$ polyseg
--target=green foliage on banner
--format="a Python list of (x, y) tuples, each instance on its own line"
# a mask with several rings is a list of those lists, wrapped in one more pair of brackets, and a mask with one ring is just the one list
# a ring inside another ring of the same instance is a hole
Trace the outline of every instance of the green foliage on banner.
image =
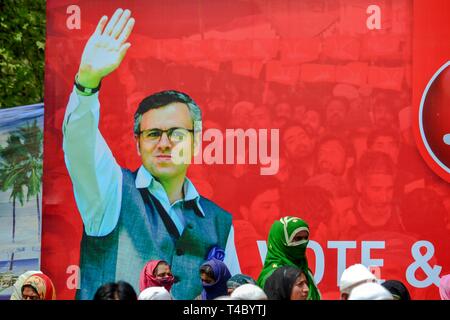
[(32, 124), (28, 124), (9, 134), (5, 148), (0, 146), (0, 190), (5, 191), (11, 191), (10, 198), (13, 204), (13, 210), (12, 214), (13, 218), (12, 237), (13, 243), (15, 239), (16, 200), (23, 206), (25, 195), (27, 202), (31, 196), (36, 196), (37, 206), (38, 230), (40, 230), (39, 194), (41, 189), (42, 173), (43, 166), (42, 162), (43, 156), (43, 133), (35, 120)]
[(0, 3), (0, 69), (1, 73), (0, 82), (0, 108), (37, 103), (43, 101), (45, 31), (46, 21), (46, 0), (2, 0)]

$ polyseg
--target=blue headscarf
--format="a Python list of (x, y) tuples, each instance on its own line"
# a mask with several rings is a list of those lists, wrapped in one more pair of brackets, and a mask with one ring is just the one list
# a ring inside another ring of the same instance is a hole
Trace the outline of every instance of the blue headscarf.
[(215, 282), (210, 284), (202, 282), (203, 289), (201, 294), (202, 300), (212, 300), (220, 296), (227, 295), (227, 282), (231, 277), (230, 272), (225, 264), (221, 260), (213, 259), (206, 262), (201, 266), (207, 265), (211, 267), (213, 271)]

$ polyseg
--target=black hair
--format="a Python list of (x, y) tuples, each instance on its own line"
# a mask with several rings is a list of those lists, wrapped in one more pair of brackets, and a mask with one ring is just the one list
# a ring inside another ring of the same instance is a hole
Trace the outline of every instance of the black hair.
[[(182, 103), (187, 105), (193, 121), (195, 131), (201, 131), (201, 125), (202, 118), (201, 111), (199, 107), (190, 96), (182, 92), (177, 91), (173, 90), (167, 90), (165, 91), (157, 92), (143, 99), (140, 103), (134, 115), (134, 132), (137, 136), (140, 131), (140, 122), (143, 114), (152, 109), (156, 109), (167, 105), (173, 103), (177, 102)], [(196, 125), (198, 122), (200, 125)]]
[(290, 300), (292, 291), (296, 281), (302, 274), (306, 276), (305, 272), (301, 269), (296, 267), (290, 266), (282, 266), (275, 270), (267, 279), (264, 286), (264, 290), (269, 300)]
[(369, 134), (367, 138), (367, 148), (371, 148), (375, 142), (376, 139), (380, 137), (391, 137), (399, 147), (400, 143), (400, 137), (398, 133), (394, 130), (389, 128), (381, 128), (383, 129), (378, 129), (372, 130)]
[(34, 293), (38, 294), (37, 290), (36, 289), (36, 288), (29, 284), (26, 284), (22, 286), (21, 289), (22, 294), (24, 290), (26, 287), (27, 287), (32, 289)]
[(376, 151), (366, 151), (359, 160), (357, 167), (357, 177), (364, 177), (373, 174), (382, 174), (395, 175), (396, 171), (395, 170), (395, 166), (390, 156), (382, 152)]
[(352, 146), (343, 139), (338, 136), (332, 134), (328, 134), (324, 136), (317, 142), (316, 149), (317, 150), (324, 144), (330, 141), (335, 141), (339, 143), (343, 149), (345, 153), (347, 158), (349, 157), (353, 157), (355, 156), (355, 152)]
[(98, 288), (94, 296), (93, 300), (137, 300), (137, 296), (135, 291), (132, 286), (128, 283), (124, 281), (120, 281), (114, 282), (104, 284)]

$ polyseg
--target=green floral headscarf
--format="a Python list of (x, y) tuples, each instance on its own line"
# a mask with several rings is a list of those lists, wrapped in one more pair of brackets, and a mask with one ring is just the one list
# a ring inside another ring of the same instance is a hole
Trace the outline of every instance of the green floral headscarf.
[(296, 234), (300, 231), (307, 231), (309, 235), (309, 228), (307, 223), (301, 219), (296, 217), (287, 216), (275, 221), (270, 230), (268, 238), (268, 250), (264, 265), (257, 282), (260, 287), (263, 288), (268, 277), (278, 268), (284, 266), (292, 266), (302, 269), (307, 278), (309, 286), (308, 300), (320, 300), (320, 293), (315, 284), (313, 276), (308, 266), (308, 262), (306, 256), (306, 250), (309, 240), (293, 241)]

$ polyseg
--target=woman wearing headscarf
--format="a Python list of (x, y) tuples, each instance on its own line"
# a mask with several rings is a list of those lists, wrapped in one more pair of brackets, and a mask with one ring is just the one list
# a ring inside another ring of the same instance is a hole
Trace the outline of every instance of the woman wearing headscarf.
[(265, 291), (269, 300), (307, 300), (309, 291), (309, 288), (305, 273), (300, 268), (289, 266), (284, 266), (275, 270), (268, 278), (265, 283), (264, 291)]
[(232, 292), (230, 296), (231, 298), (241, 300), (268, 300), (268, 298), (266, 294), (260, 287), (255, 284), (248, 283), (246, 284), (241, 285)]
[(163, 287), (170, 292), (171, 288), (174, 283), (174, 277), (171, 272), (170, 265), (166, 261), (162, 260), (151, 260), (145, 265), (141, 272), (139, 285), (141, 292), (150, 287)]
[(439, 289), (441, 300), (450, 300), (450, 274), (449, 274), (441, 277), (439, 287)]
[(148, 287), (139, 294), (138, 299), (139, 300), (173, 300), (173, 299), (169, 292), (163, 287)]
[(27, 271), (19, 276), (12, 288), (13, 289), (13, 293), (11, 295), (10, 300), (22, 300), (22, 287), (24, 282), (32, 275), (42, 273), (41, 271)]
[(49, 277), (42, 273), (35, 273), (27, 278), (24, 282), (21, 288), (22, 300), (56, 300), (56, 294), (54, 286), (52, 282)]
[(230, 271), (225, 264), (221, 260), (213, 259), (208, 261), (201, 265), (200, 270), (200, 275), (202, 282), (203, 289), (198, 299), (203, 300), (212, 300), (220, 296), (227, 295), (227, 282), (231, 277)]
[(350, 293), (348, 300), (394, 300), (394, 299), (391, 293), (381, 285), (375, 282), (368, 282), (360, 285), (354, 288)]
[(227, 284), (228, 294), (230, 294), (237, 288), (245, 284), (251, 284), (256, 285), (256, 281), (254, 279), (247, 275), (241, 274), (237, 274), (233, 276), (227, 281)]
[(320, 293), (314, 281), (314, 278), (308, 266), (306, 254), (306, 250), (309, 240), (309, 228), (306, 222), (296, 217), (288, 216), (274, 222), (270, 230), (268, 238), (268, 249), (263, 268), (259, 276), (257, 283), (261, 288), (265, 288), (265, 283), (275, 270), (283, 266), (292, 266), (301, 269), (305, 274), (309, 286), (308, 300), (320, 300)]
[(389, 291), (393, 297), (394, 300), (411, 300), (411, 298), (409, 292), (407, 288), (401, 281), (395, 280), (388, 280), (384, 282), (381, 285)]

